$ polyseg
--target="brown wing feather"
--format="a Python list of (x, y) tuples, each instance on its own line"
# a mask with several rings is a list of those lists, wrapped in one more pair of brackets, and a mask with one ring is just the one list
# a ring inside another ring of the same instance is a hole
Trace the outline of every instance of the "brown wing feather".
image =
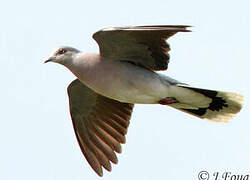
[(168, 68), (169, 58), (169, 53), (170, 47), (166, 40), (178, 32), (190, 32), (186, 28), (190, 26), (180, 25), (176, 26), (172, 25), (160, 25), (156, 26), (141, 26), (121, 27), (109, 28), (101, 30), (95, 33), (93, 37), (97, 42), (99, 46), (101, 56), (108, 59), (129, 61), (133, 63), (155, 71), (160, 70), (165, 70)]
[(123, 103), (104, 97), (96, 93), (84, 85), (77, 79), (69, 85), (68, 90), (70, 109), (73, 124), (75, 132), (78, 142), (85, 157), (88, 162), (93, 169), (99, 176), (103, 175), (102, 167), (111, 172), (111, 162), (116, 163), (118, 162), (115, 152), (121, 153), (121, 147), (120, 143), (125, 143), (125, 137), (131, 116), (133, 104)]

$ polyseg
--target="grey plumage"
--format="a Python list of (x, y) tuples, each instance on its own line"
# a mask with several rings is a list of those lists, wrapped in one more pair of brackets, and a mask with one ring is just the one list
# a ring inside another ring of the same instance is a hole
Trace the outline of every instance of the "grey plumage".
[(54, 51), (51, 56), (46, 62), (55, 62), (64, 65), (78, 78), (69, 85), (68, 91), (71, 117), (78, 142), (85, 157), (93, 169), (99, 176), (103, 175), (102, 167), (111, 172), (111, 163), (117, 163), (118, 162), (115, 152), (121, 153), (121, 144), (125, 142), (125, 137), (131, 116), (134, 104), (138, 103), (145, 104), (161, 104), (169, 106), (203, 119), (207, 119), (213, 121), (224, 122), (228, 121), (239, 112), (242, 107), (243, 96), (235, 93), (204, 89), (192, 87), (164, 75), (160, 74), (154, 71), (167, 70), (169, 61), (169, 53), (170, 48), (166, 41), (170, 37), (178, 32), (189, 32), (188, 26), (181, 25), (176, 26), (162, 25), (158, 26), (139, 26), (108, 28), (96, 32), (93, 37), (98, 43), (100, 50), (100, 54), (84, 54), (75, 48), (67, 47), (61, 47)]

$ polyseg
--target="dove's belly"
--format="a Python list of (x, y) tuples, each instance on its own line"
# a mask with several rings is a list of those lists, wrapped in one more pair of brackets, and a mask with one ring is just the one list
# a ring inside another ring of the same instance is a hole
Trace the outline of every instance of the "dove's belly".
[(82, 82), (88, 86), (97, 93), (110, 98), (123, 102), (132, 103), (151, 104), (158, 103), (158, 101), (168, 96), (168, 90), (169, 84), (160, 76), (156, 73), (135, 65), (126, 62), (116, 61), (104, 61), (97, 66), (86, 73), (78, 77)]

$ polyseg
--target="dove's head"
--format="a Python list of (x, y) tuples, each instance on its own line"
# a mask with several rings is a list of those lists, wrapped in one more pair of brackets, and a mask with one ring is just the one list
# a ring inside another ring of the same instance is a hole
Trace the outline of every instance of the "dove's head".
[(44, 63), (51, 62), (53, 62), (65, 65), (66, 64), (72, 61), (72, 60), (75, 56), (75, 55), (79, 53), (80, 51), (76, 49), (71, 47), (63, 46), (64, 47), (60, 47), (55, 50), (52, 54)]

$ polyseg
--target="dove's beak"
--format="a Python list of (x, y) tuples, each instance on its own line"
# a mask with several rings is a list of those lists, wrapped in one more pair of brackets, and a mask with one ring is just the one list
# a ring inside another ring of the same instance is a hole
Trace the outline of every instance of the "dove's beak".
[(55, 57), (52, 57), (48, 58), (48, 59), (44, 61), (44, 63), (51, 62), (53, 62), (55, 59)]

